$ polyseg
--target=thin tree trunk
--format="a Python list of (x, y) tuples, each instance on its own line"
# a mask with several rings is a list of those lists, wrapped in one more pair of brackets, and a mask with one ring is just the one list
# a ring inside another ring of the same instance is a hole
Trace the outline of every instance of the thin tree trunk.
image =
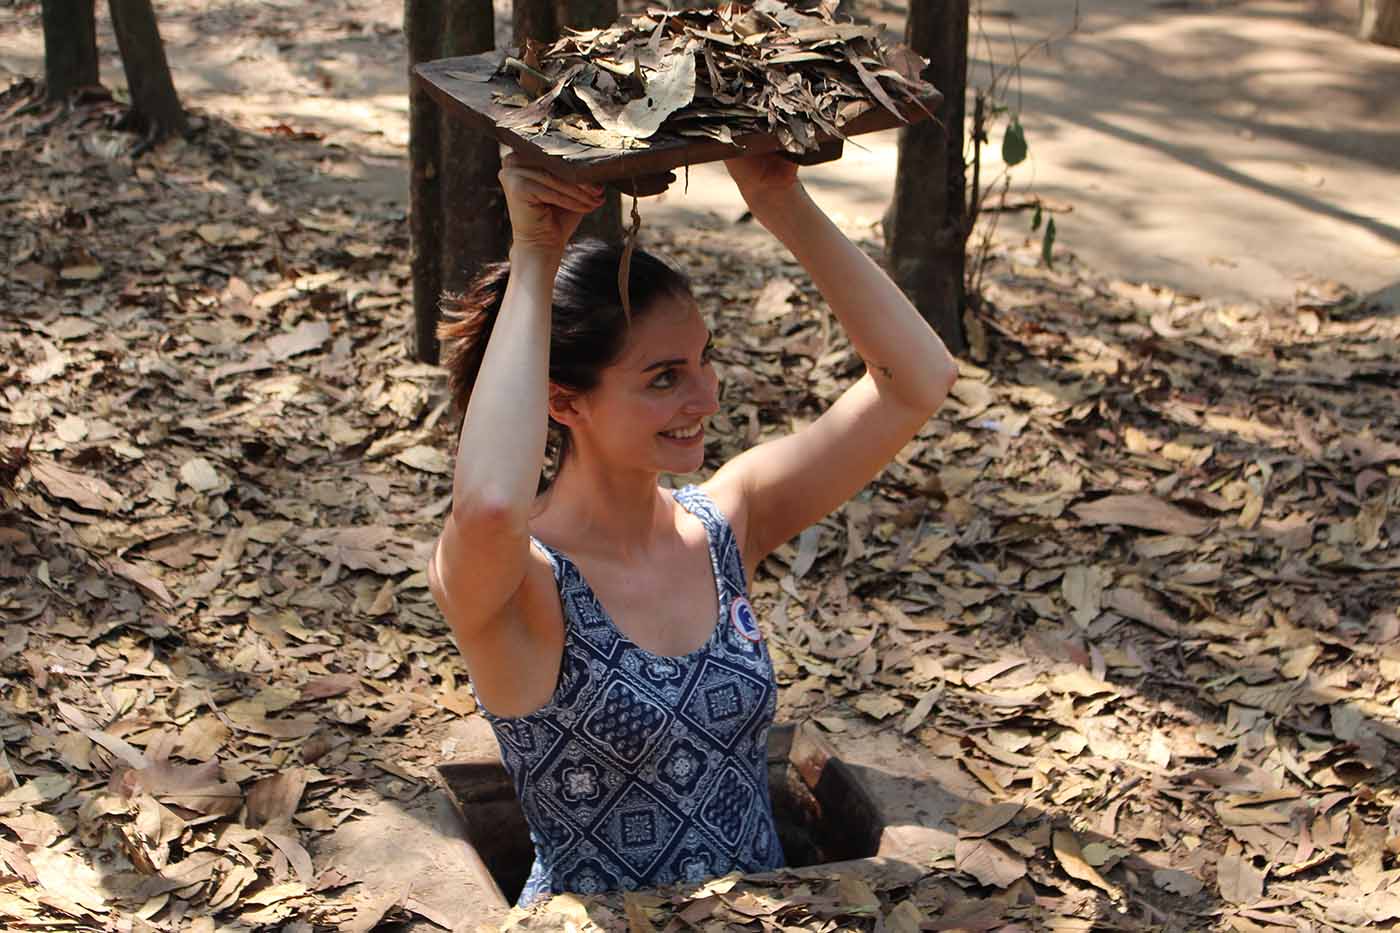
[(441, 246), (440, 139), (438, 109), (430, 97), (411, 79), (411, 70), (414, 65), (437, 58), (444, 21), (441, 0), (404, 0), (404, 31), (408, 47), (410, 76), (410, 226), (412, 292), (415, 322), (413, 345), (414, 356), (421, 361), (436, 361), (438, 345), (436, 335), (442, 280)]
[[(551, 42), (559, 36), (561, 24), (577, 29), (610, 26), (618, 17), (617, 0), (513, 0), (513, 43), (523, 49), (527, 39), (543, 43)], [(596, 237), (615, 243), (621, 243), (623, 238), (621, 199), (616, 190), (606, 189), (604, 204), (584, 218), (574, 238)]]
[(184, 134), (188, 129), (186, 115), (178, 99), (151, 0), (108, 0), (134, 111), (145, 122), (150, 137), (157, 138), (173, 133)]
[[(495, 140), (443, 115), (431, 98), (410, 82), (410, 224), (414, 317), (413, 355), (421, 361), (436, 363), (440, 355), (436, 335), (442, 291), (462, 292), (483, 264), (506, 257), (510, 241), (504, 199), (498, 180), (499, 150)], [(409, 48), (409, 66), (438, 58), (481, 53), (494, 48), (494, 15), (490, 0), (405, 0), (404, 29)], [(513, 5), (513, 29), (516, 46), (528, 39), (546, 43), (557, 37), (561, 15), (580, 27), (611, 24), (617, 17), (617, 0), (518, 0)], [(617, 243), (622, 239), (621, 208), (615, 192), (580, 225), (580, 235), (599, 236)]]
[(42, 19), (45, 48), (45, 71), (47, 100), (55, 102), (66, 101), (73, 92), (80, 88), (99, 84), (99, 61), (97, 55), (94, 0), (42, 0)]
[(1400, 0), (1362, 0), (1360, 34), (1361, 39), (1379, 44), (1400, 47)]
[[(439, 134), (441, 263), (440, 282), (444, 291), (462, 292), (483, 264), (505, 258), (509, 248), (509, 232), (504, 197), (499, 181), (499, 145), (495, 139), (440, 111)], [(477, 54), (494, 49), (494, 15), (491, 0), (444, 0), (441, 57)], [(419, 358), (426, 362), (437, 362), (438, 350), (435, 338), (429, 355), (420, 342)], [(434, 302), (432, 309), (435, 324), (438, 310)]]
[(926, 121), (901, 129), (894, 195), (885, 219), (888, 262), (894, 278), (954, 354), (967, 349), (963, 322), (966, 227), (964, 131), (969, 1), (965, 0), (911, 0), (904, 41), (932, 63), (924, 74), (945, 96), (934, 121)]
[[(615, 188), (605, 188), (604, 204), (584, 218), (575, 237), (596, 237), (615, 244), (620, 244), (623, 239), (621, 196)], [(611, 26), (619, 16), (618, 0), (559, 0), (563, 9), (564, 23), (570, 27), (580, 29)]]

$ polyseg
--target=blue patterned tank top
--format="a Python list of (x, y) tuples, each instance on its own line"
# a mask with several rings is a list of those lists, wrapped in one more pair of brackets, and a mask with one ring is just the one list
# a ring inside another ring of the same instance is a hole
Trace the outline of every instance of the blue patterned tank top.
[(529, 826), (536, 857), (518, 902), (523, 907), (542, 895), (566, 892), (589, 894), (703, 880), (733, 871), (756, 872), (783, 866), (784, 857), (773, 816), (767, 773), (767, 739), (777, 701), (772, 665), (748, 601), (740, 551), (728, 521), (702, 490), (692, 485), (672, 493), (677, 502), (704, 524), (719, 598), (719, 620), (705, 645), (679, 658), (653, 654), (634, 644), (613, 624), (579, 570), (565, 555), (537, 541), (552, 563), (561, 598), (566, 633), (556, 692), (544, 707), (521, 717), (499, 717), (481, 709), (494, 731)]

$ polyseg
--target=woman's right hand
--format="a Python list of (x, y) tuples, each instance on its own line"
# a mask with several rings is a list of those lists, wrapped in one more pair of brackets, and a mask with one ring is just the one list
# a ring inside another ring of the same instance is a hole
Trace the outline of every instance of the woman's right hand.
[(513, 238), (513, 249), (537, 250), (556, 256), (561, 255), (584, 215), (603, 204), (602, 186), (576, 184), (564, 181), (544, 170), (523, 164), (513, 151), (504, 157), (499, 175), (506, 197)]

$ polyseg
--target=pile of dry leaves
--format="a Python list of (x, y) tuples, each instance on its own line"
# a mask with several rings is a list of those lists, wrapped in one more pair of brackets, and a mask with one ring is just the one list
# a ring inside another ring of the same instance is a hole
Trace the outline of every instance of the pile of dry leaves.
[[(861, 877), (806, 869), (667, 892), (556, 902), (514, 922), (522, 929), (595, 926), (637, 930), (1233, 929), (1244, 933), (1378, 928), (1400, 919), (1400, 800), (1394, 781), (1400, 737), (1400, 317), (1338, 288), (1303, 292), (1290, 307), (1226, 304), (1096, 277), (1064, 256), (1048, 271), (1033, 244), (996, 251), (976, 351), (946, 408), (865, 493), (764, 563), (752, 584), (782, 683), (779, 718), (816, 721), (856, 763), (879, 745), (928, 788), (928, 812), (908, 824), (942, 841)], [(402, 211), (316, 188), (343, 153), (279, 128), (205, 122), (198, 135), (131, 160), (101, 115), (17, 114), (22, 94), (0, 100), (0, 168), (9, 180), (0, 244), (14, 271), (1, 281), (0, 451), (0, 918), (7, 929), (368, 930), (385, 918), (471, 929), (470, 906), (369, 881), (333, 843), (348, 830), (435, 795), (433, 767), (454, 749), (448, 730), (480, 718), (420, 567), (449, 500), (452, 430), (442, 374), (408, 359), (408, 248)], [(811, 422), (862, 369), (799, 269), (758, 230), (719, 223), (649, 231), (649, 243), (686, 267), (714, 331), (725, 389), (708, 463)]]
[(806, 11), (778, 0), (758, 0), (749, 8), (726, 3), (715, 9), (687, 10), (650, 9), (611, 28), (572, 32), (544, 49), (528, 43), (523, 61), (507, 57), (501, 67), (513, 69), (524, 94), (500, 95), (499, 102), (520, 108), (501, 123), (528, 137), (553, 129), (590, 146), (623, 150), (643, 148), (657, 132), (729, 142), (749, 133), (774, 133), (788, 152), (799, 153), (815, 148), (820, 132), (828, 138), (843, 138), (842, 126), (874, 107), (882, 105), (903, 121), (900, 105), (919, 107), (935, 90), (918, 76), (926, 62), (902, 44), (888, 47), (880, 40), (881, 27), (834, 21), (835, 0), (821, 0)]

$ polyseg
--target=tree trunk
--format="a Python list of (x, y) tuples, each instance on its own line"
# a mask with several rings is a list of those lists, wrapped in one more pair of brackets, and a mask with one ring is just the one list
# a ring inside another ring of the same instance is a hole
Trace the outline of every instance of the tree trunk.
[(963, 322), (966, 228), (964, 132), (969, 0), (911, 0), (904, 39), (911, 48), (932, 62), (923, 75), (945, 96), (933, 122), (927, 120), (900, 130), (898, 161), (893, 199), (885, 218), (888, 263), (894, 278), (954, 354), (967, 349)]
[(440, 136), (437, 105), (411, 78), (411, 69), (415, 64), (436, 59), (445, 18), (440, 0), (404, 0), (404, 32), (408, 47), (410, 76), (410, 130), (409, 151), (411, 163), (410, 186), (410, 261), (415, 327), (413, 345), (414, 357), (423, 362), (436, 362), (438, 347), (436, 332), (442, 287), (440, 174), (438, 169)]
[[(483, 264), (505, 258), (509, 245), (507, 214), (498, 178), (499, 148), (495, 140), (445, 116), (429, 96), (410, 81), (410, 220), (412, 288), (415, 324), (412, 352), (419, 361), (436, 363), (440, 355), (436, 335), (442, 291), (462, 292)], [(494, 14), (490, 0), (405, 0), (404, 29), (409, 48), (409, 67), (424, 61), (490, 51), (494, 46)], [(557, 37), (561, 15), (579, 27), (610, 24), (617, 18), (617, 0), (516, 0), (512, 25), (517, 46), (527, 38), (546, 43)], [(617, 193), (611, 193), (602, 207), (584, 219), (578, 235), (622, 241), (621, 209)]]
[(148, 134), (154, 139), (173, 133), (185, 134), (188, 129), (187, 119), (176, 92), (151, 0), (109, 0), (110, 11), (135, 114), (145, 123)]
[(553, 41), (559, 35), (559, 20), (554, 0), (514, 0), (512, 6), (513, 44), (523, 49), (527, 39), (543, 42)]
[(45, 71), (47, 100), (62, 103), (78, 88), (99, 84), (99, 64), (96, 41), (94, 0), (42, 0), (42, 21), (45, 46)]
[[(606, 187), (603, 205), (583, 218), (575, 238), (596, 237), (614, 244), (620, 244), (623, 240), (621, 196), (617, 189)], [(561, 0), (565, 24), (573, 28), (580, 29), (611, 26), (619, 16), (618, 0)]]
[(1362, 0), (1360, 34), (1361, 39), (1379, 44), (1400, 47), (1400, 0)]
[[(443, 291), (462, 292), (483, 264), (506, 258), (510, 244), (505, 201), (499, 181), (499, 145), (495, 139), (439, 111), (440, 223), (440, 286)], [(477, 54), (494, 49), (494, 16), (491, 0), (444, 0), (441, 57)], [(436, 363), (439, 350), (434, 336), (430, 351), (420, 343), (419, 360)], [(434, 302), (431, 308), (435, 330), (438, 308)]]
[[(579, 29), (610, 26), (618, 17), (618, 0), (513, 0), (513, 42), (523, 49), (527, 38), (540, 42), (551, 42), (559, 36), (563, 25)], [(623, 238), (621, 199), (616, 189), (605, 189), (604, 204), (581, 220), (574, 238), (597, 237), (619, 245)]]

